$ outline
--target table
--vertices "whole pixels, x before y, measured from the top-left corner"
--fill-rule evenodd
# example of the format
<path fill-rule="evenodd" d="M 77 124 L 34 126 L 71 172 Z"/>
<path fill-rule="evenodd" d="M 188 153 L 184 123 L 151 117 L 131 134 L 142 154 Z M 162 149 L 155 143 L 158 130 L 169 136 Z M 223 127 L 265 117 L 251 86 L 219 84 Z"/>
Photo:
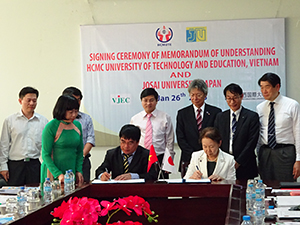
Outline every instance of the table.
<path fill-rule="evenodd" d="M 214 182 L 211 184 L 200 184 L 196 183 L 186 184 L 162 184 L 158 183 L 130 184 L 90 184 L 86 185 L 69 195 L 61 197 L 52 203 L 43 207 L 36 211 L 10 224 L 19 225 L 33 224 L 51 224 L 53 217 L 49 214 L 54 208 L 59 206 L 63 200 L 67 201 L 71 196 L 96 198 L 100 201 L 105 199 L 112 200 L 113 198 L 124 197 L 131 195 L 137 195 L 143 198 L 149 202 L 152 210 L 159 215 L 157 225 L 164 224 L 187 224 L 191 225 L 196 224 L 214 224 L 212 225 L 221 224 L 240 224 L 245 208 L 241 200 L 245 198 L 242 193 L 242 186 L 236 185 L 232 182 Z M 131 220 L 140 222 L 144 224 L 148 224 L 144 216 L 134 216 L 134 212 L 130 217 L 122 212 L 118 212 L 110 222 Z M 105 224 L 106 217 L 99 220 L 100 224 Z"/>

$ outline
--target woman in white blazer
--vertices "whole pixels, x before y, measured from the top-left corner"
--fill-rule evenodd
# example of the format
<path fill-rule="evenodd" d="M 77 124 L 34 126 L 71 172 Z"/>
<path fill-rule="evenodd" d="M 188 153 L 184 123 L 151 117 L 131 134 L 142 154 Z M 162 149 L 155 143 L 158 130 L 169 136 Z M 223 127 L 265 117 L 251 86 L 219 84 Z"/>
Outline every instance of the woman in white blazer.
<path fill-rule="evenodd" d="M 226 153 L 219 149 L 222 143 L 221 136 L 217 128 L 211 127 L 207 127 L 201 131 L 200 135 L 200 139 L 204 150 L 198 151 L 193 153 L 191 159 L 186 175 L 185 174 L 184 179 L 197 179 L 208 178 L 214 181 L 227 180 L 236 180 L 235 161 L 233 156 Z"/>

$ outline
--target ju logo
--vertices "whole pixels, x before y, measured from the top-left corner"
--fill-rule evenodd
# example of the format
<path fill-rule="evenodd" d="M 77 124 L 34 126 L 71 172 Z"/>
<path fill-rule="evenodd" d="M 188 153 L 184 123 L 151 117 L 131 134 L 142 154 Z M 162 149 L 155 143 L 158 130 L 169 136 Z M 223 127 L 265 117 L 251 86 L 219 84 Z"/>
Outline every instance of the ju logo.
<path fill-rule="evenodd" d="M 207 41 L 207 27 L 187 27 L 186 30 L 186 42 L 203 42 Z"/>
<path fill-rule="evenodd" d="M 119 95 L 111 95 L 111 104 L 115 105 L 126 104 L 130 104 L 130 96 L 128 95 L 123 95 L 117 94 Z"/>

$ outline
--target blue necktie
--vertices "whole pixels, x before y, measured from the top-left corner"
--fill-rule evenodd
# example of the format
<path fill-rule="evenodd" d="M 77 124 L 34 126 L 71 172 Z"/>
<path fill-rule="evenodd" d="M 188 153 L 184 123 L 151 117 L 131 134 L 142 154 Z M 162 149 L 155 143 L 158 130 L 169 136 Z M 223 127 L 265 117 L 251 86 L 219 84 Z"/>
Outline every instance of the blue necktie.
<path fill-rule="evenodd" d="M 270 110 L 268 122 L 268 144 L 270 148 L 274 149 L 276 145 L 276 140 L 275 127 L 275 123 L 274 106 L 275 102 L 270 102 Z"/>
<path fill-rule="evenodd" d="M 233 138 L 236 130 L 237 125 L 236 116 L 236 114 L 235 113 L 232 113 L 232 118 L 233 116 L 232 123 L 232 132 L 233 136 L 232 134 Z"/>

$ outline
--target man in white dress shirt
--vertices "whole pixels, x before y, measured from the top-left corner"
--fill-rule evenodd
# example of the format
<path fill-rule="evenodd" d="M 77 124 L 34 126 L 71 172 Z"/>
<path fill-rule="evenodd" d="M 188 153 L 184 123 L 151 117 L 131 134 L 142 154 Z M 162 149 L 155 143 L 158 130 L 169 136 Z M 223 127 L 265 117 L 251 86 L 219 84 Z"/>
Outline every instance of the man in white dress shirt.
<path fill-rule="evenodd" d="M 258 84 L 260 85 L 262 94 L 266 101 L 260 103 L 257 107 L 257 111 L 259 115 L 260 123 L 260 133 L 258 145 L 259 172 L 262 179 L 265 180 L 292 181 L 296 180 L 300 174 L 300 106 L 298 102 L 290 98 L 281 95 L 279 91 L 281 86 L 280 77 L 273 73 L 266 73 L 259 79 Z"/>
<path fill-rule="evenodd" d="M 21 110 L 5 119 L 3 125 L 0 143 L 0 167 L 1 165 L 0 173 L 8 183 L 11 186 L 19 186 L 27 184 L 40 183 L 40 163 L 39 159 L 41 152 L 41 135 L 44 128 L 48 121 L 46 118 L 41 115 L 34 112 L 37 104 L 37 99 L 39 94 L 38 90 L 31 87 L 24 87 L 19 94 L 19 102 L 21 105 Z"/>
<path fill-rule="evenodd" d="M 158 94 L 155 89 L 151 88 L 147 88 L 142 91 L 140 97 L 142 105 L 144 110 L 140 112 L 132 117 L 130 123 L 140 127 L 141 133 L 140 145 L 148 149 L 149 149 L 152 143 L 156 153 L 160 164 L 162 163 L 165 151 L 169 151 L 173 159 L 175 154 L 174 149 L 174 132 L 173 127 L 170 116 L 164 112 L 156 109 L 156 107 L 158 100 Z M 152 138 L 148 139 L 146 129 L 148 120 L 151 121 L 152 129 Z M 164 172 L 164 178 L 168 178 L 168 173 Z"/>

